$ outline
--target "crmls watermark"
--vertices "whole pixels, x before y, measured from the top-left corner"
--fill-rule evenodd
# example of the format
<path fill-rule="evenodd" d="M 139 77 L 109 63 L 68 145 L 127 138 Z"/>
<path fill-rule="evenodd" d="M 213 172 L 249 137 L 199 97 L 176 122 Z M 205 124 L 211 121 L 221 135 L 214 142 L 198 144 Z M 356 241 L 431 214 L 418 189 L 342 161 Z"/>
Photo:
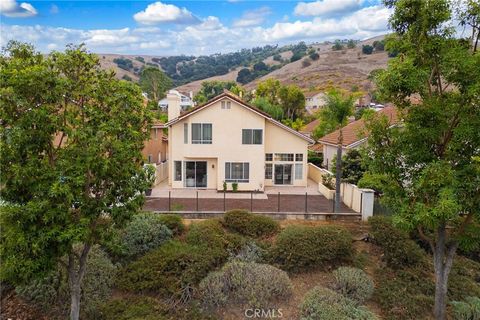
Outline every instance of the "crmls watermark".
<path fill-rule="evenodd" d="M 250 309 L 246 309 L 244 313 L 247 318 L 282 318 L 283 316 L 282 309 L 272 309 L 274 308 L 269 309 L 265 309 L 249 308 Z"/>

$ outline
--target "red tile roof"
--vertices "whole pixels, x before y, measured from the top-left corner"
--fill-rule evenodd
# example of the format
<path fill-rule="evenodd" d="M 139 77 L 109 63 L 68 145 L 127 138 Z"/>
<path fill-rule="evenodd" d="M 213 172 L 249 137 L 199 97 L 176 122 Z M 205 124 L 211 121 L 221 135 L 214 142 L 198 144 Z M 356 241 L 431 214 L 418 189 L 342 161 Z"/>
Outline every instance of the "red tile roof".
<path fill-rule="evenodd" d="M 365 124 L 363 119 L 359 119 L 348 124 L 342 128 L 343 136 L 343 142 L 342 146 L 347 147 L 367 137 L 365 130 Z M 398 118 L 397 109 L 393 106 L 388 106 L 377 112 L 378 115 L 386 115 L 391 125 L 398 123 L 399 119 Z M 333 145 L 338 144 L 339 130 L 337 130 L 326 135 L 318 140 L 321 143 Z"/>
<path fill-rule="evenodd" d="M 301 132 L 307 134 L 308 134 L 312 133 L 315 129 L 320 123 L 320 120 L 318 119 L 316 119 L 312 121 L 304 126 L 300 131 Z"/>

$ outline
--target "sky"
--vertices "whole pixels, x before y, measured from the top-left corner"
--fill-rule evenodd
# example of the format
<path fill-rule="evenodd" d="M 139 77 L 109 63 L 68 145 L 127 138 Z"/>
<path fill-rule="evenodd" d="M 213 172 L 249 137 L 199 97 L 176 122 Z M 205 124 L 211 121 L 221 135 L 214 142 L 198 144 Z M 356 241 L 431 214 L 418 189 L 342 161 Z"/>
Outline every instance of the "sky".
<path fill-rule="evenodd" d="M 28 42 L 34 45 L 39 51 L 47 53 L 53 50 L 63 50 L 68 43 L 76 44 L 85 43 L 89 51 L 100 53 L 135 54 L 163 56 L 180 54 L 197 55 L 232 52 L 245 48 L 275 44 L 282 45 L 304 41 L 308 43 L 320 41 L 351 38 L 361 40 L 388 32 L 388 19 L 392 11 L 384 7 L 379 0 L 263 1 L 239 0 L 190 1 L 35 1 L 0 0 L 0 45 L 4 46 L 9 40 Z"/>

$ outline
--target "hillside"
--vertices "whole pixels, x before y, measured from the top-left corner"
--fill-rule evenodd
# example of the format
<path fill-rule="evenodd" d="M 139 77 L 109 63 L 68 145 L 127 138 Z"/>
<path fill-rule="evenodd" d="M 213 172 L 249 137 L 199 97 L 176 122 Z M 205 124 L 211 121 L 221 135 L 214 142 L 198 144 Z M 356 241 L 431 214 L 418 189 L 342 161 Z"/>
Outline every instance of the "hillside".
<path fill-rule="evenodd" d="M 176 83 L 185 81 L 185 72 L 182 68 L 188 65 L 197 64 L 200 60 L 204 67 L 208 61 L 223 61 L 228 58 L 230 65 L 237 64 L 237 66 L 231 67 L 228 72 L 179 85 L 176 89 L 183 92 L 191 92 L 196 93 L 200 88 L 203 81 L 219 80 L 224 81 L 235 81 L 240 70 L 254 61 L 262 61 L 270 68 L 279 68 L 244 85 L 248 89 L 254 89 L 258 82 L 271 77 L 278 79 L 283 84 L 295 84 L 302 88 L 306 94 L 320 92 L 332 86 L 341 87 L 350 91 L 355 85 L 359 90 L 367 91 L 371 89 L 372 83 L 367 77 L 372 70 L 386 67 L 388 59 L 387 53 L 383 51 L 369 55 L 362 54 L 362 45 L 371 44 L 375 41 L 382 40 L 385 36 L 379 36 L 358 43 L 355 48 L 336 51 L 332 51 L 332 44 L 314 44 L 310 45 L 319 55 L 318 60 L 312 60 L 306 56 L 299 60 L 290 63 L 286 62 L 282 63 L 273 59 L 274 54 L 267 56 L 272 52 L 280 55 L 282 61 L 289 61 L 294 53 L 290 50 L 293 46 L 259 48 L 250 50 L 243 50 L 236 53 L 195 58 L 184 56 L 180 56 L 165 58 L 141 55 L 99 54 L 101 66 L 106 69 L 115 70 L 117 78 L 129 78 L 134 81 L 138 81 L 138 75 L 142 68 L 149 65 L 158 67 L 163 61 L 178 60 L 177 67 L 179 74 L 175 74 L 175 69 L 166 72 L 177 77 Z M 198 78 L 202 75 L 195 72 L 215 72 L 215 70 L 199 70 L 195 68 L 189 68 L 189 78 Z M 118 63 L 118 59 L 124 59 L 129 65 L 122 69 Z"/>

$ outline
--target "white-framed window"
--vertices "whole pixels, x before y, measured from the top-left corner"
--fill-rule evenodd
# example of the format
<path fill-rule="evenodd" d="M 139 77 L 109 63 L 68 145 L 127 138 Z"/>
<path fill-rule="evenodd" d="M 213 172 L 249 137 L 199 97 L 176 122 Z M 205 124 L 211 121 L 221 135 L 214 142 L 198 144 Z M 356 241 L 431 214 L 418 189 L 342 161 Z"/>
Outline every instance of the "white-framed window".
<path fill-rule="evenodd" d="M 267 163 L 265 166 L 265 179 L 272 179 L 273 165 L 271 163 Z"/>
<path fill-rule="evenodd" d="M 191 143 L 194 144 L 212 144 L 212 124 L 206 123 L 192 123 L 192 136 Z"/>
<path fill-rule="evenodd" d="M 240 183 L 245 182 L 249 182 L 249 163 L 237 162 L 226 162 L 225 165 L 225 182 L 238 182 Z"/>
<path fill-rule="evenodd" d="M 297 153 L 295 156 L 295 161 L 299 162 L 303 162 L 303 154 L 301 153 Z"/>
<path fill-rule="evenodd" d="M 303 164 L 301 163 L 296 163 L 295 166 L 295 180 L 302 180 L 303 178 Z"/>
<path fill-rule="evenodd" d="M 271 153 L 266 153 L 265 156 L 265 161 L 273 161 L 273 154 Z"/>
<path fill-rule="evenodd" d="M 224 100 L 222 101 L 221 102 L 221 109 L 231 109 L 231 101 Z"/>
<path fill-rule="evenodd" d="M 184 123 L 184 144 L 188 144 L 188 123 Z"/>
<path fill-rule="evenodd" d="M 182 181 L 182 161 L 174 161 L 174 181 Z"/>
<path fill-rule="evenodd" d="M 292 153 L 275 153 L 275 161 L 294 161 L 294 154 Z"/>
<path fill-rule="evenodd" d="M 261 145 L 262 144 L 263 136 L 263 130 L 261 129 L 242 129 L 242 144 L 257 144 Z"/>

